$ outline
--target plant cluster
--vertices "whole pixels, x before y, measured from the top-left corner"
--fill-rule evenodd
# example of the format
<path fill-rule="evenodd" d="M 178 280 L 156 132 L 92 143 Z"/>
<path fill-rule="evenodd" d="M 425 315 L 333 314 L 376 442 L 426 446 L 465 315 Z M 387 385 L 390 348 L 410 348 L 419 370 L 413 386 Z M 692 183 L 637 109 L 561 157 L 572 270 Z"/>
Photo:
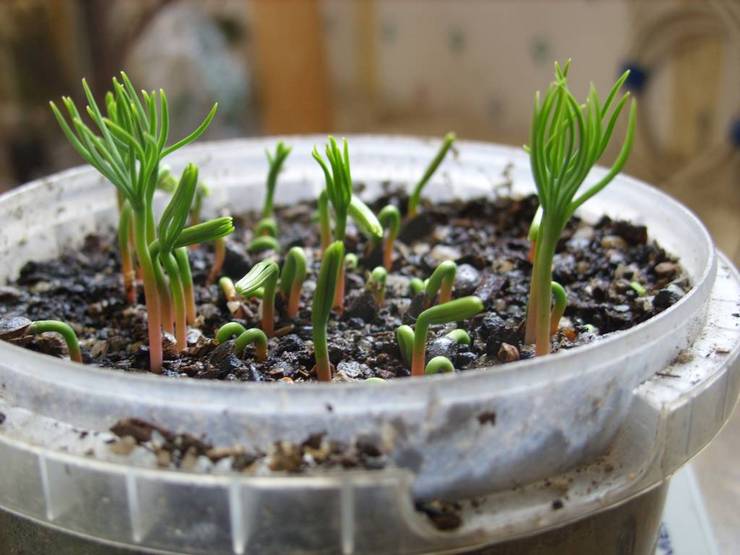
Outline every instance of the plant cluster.
<path fill-rule="evenodd" d="M 105 98 L 105 114 L 100 110 L 84 79 L 83 88 L 88 102 L 85 111 L 94 125 L 88 126 L 69 97 L 62 100 L 68 117 L 52 102 L 51 107 L 65 135 L 77 151 L 118 189 L 119 203 L 118 243 L 125 294 L 131 304 L 137 300 L 137 274 L 143 283 L 147 313 L 151 371 L 162 369 L 162 330 L 174 333 L 177 350 L 185 350 L 187 326 L 196 322 L 196 306 L 187 248 L 206 242 L 215 242 L 215 260 L 208 282 L 217 281 L 232 315 L 242 317 L 243 300 L 252 297 L 261 299 L 260 328 L 247 329 L 239 322 L 226 323 L 216 334 L 218 344 L 234 339 L 234 351 L 240 355 L 252 343 L 258 361 L 267 359 L 270 338 L 276 334 L 277 296 L 281 297 L 285 318 L 297 319 L 300 309 L 301 292 L 310 264 L 302 247 L 293 247 L 284 255 L 281 268 L 276 253 L 264 258 L 236 283 L 221 274 L 225 237 L 235 229 L 229 216 L 201 222 L 201 206 L 210 190 L 199 181 L 198 168 L 188 163 L 178 181 L 162 161 L 167 155 L 199 138 L 215 116 L 216 104 L 196 130 L 170 146 L 168 101 L 164 92 L 137 92 L 124 72 Z M 526 341 L 536 344 L 536 354 L 546 354 L 568 302 L 566 289 L 552 280 L 552 261 L 561 232 L 576 209 L 606 186 L 624 166 L 632 144 L 636 113 L 634 100 L 630 107 L 625 141 L 617 158 L 605 176 L 579 194 L 579 189 L 606 148 L 629 95 L 617 97 L 627 73 L 617 81 L 603 102 L 593 86 L 584 105 L 578 103 L 567 86 L 568 65 L 555 67 L 555 79 L 541 101 L 537 94 L 528 149 L 540 205 L 529 229 L 533 266 L 526 326 Z M 344 308 L 345 272 L 357 270 L 361 259 L 345 245 L 349 220 L 367 237 L 369 249 L 382 248 L 382 264 L 367 273 L 366 287 L 379 307 L 384 306 L 387 275 L 393 271 L 393 251 L 404 220 L 398 206 L 387 205 L 376 214 L 354 193 L 348 142 L 339 143 L 330 135 L 323 156 L 315 146 L 312 153 L 325 179 L 317 200 L 321 258 L 311 309 L 316 376 L 323 382 L 333 378 L 328 348 L 328 325 L 333 311 L 341 315 Z M 395 331 L 400 354 L 415 376 L 455 371 L 451 360 L 437 356 L 426 362 L 426 344 L 431 326 L 457 324 L 446 336 L 456 343 L 470 345 L 472 340 L 460 323 L 484 311 L 483 301 L 473 296 L 454 298 L 455 261 L 442 261 L 427 279 L 412 277 L 408 288 L 421 307 L 413 328 L 404 324 Z M 279 228 L 273 208 L 278 177 L 292 149 L 279 141 L 273 153 L 267 151 L 268 169 L 264 205 L 248 251 L 280 251 Z M 423 190 L 455 143 L 455 134 L 446 134 L 436 155 L 410 193 L 404 221 L 417 218 Z M 74 332 L 65 323 L 34 322 L 30 332 L 55 331 L 65 337 L 73 360 L 81 359 Z M 172 195 L 158 220 L 153 209 L 154 190 L 159 188 Z M 639 293 L 639 282 L 632 286 Z"/>

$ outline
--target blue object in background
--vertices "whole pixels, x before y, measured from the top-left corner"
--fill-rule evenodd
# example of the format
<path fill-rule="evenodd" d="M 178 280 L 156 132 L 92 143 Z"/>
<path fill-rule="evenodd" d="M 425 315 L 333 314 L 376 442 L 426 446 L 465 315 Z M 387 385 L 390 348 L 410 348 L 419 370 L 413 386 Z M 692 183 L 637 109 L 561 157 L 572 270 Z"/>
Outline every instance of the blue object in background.
<path fill-rule="evenodd" d="M 642 93 L 646 86 L 648 81 L 650 72 L 647 68 L 636 61 L 631 61 L 624 63 L 618 75 L 620 75 L 629 69 L 630 73 L 625 82 L 625 87 L 636 94 Z"/>

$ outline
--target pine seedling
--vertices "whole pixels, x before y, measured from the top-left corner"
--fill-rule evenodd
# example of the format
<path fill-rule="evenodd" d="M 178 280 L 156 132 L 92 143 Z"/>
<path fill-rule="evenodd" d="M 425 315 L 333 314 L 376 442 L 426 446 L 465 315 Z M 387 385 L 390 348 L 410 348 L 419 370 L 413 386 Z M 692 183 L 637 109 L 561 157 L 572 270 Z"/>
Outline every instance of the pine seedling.
<path fill-rule="evenodd" d="M 377 266 L 370 274 L 366 285 L 367 289 L 371 292 L 378 307 L 384 306 L 385 298 L 387 272 L 383 266 Z"/>
<path fill-rule="evenodd" d="M 551 336 L 556 334 L 558 330 L 560 319 L 562 318 L 567 307 L 568 300 L 566 290 L 557 282 L 553 281 L 551 284 L 551 291 L 553 299 L 553 304 L 550 325 L 550 334 Z"/>
<path fill-rule="evenodd" d="M 414 277 L 409 280 L 409 292 L 411 295 L 413 297 L 425 291 L 425 282 L 419 278 Z"/>
<path fill-rule="evenodd" d="M 624 142 L 614 163 L 604 176 L 578 195 L 579 189 L 607 147 L 617 121 L 629 97 L 629 92 L 617 99 L 619 90 L 630 73 L 626 71 L 616 82 L 603 103 L 592 84 L 585 105 L 579 104 L 569 89 L 567 79 L 570 61 L 563 67 L 555 63 L 555 79 L 546 92 L 542 100 L 536 95 L 528 150 L 534 179 L 543 216 L 536 232 L 534 262 L 530 287 L 525 339 L 529 343 L 535 343 L 537 356 L 550 353 L 552 262 L 559 238 L 568 221 L 579 207 L 609 184 L 625 165 L 632 146 L 636 117 L 636 103 L 631 101 Z"/>
<path fill-rule="evenodd" d="M 442 261 L 437 267 L 425 283 L 425 291 L 424 306 L 427 308 L 433 304 L 438 297 L 438 304 L 443 304 L 451 300 L 453 287 L 457 269 L 457 265 L 452 261 Z"/>
<path fill-rule="evenodd" d="M 357 255 L 353 253 L 347 253 L 344 258 L 344 262 L 345 270 L 353 271 L 357 269 L 359 265 L 359 261 Z"/>
<path fill-rule="evenodd" d="M 426 169 L 420 180 L 416 184 L 408 200 L 407 211 L 407 218 L 410 219 L 416 217 L 423 190 L 446 156 L 448 152 L 452 147 L 456 139 L 455 133 L 449 132 L 444 138 L 437 153 Z"/>
<path fill-rule="evenodd" d="M 319 380 L 327 382 L 331 380 L 332 371 L 328 352 L 327 325 L 333 304 L 334 294 L 343 264 L 344 256 L 344 244 L 340 241 L 335 241 L 324 252 L 318 278 L 312 306 L 312 327 L 316 366 L 316 372 Z"/>
<path fill-rule="evenodd" d="M 62 337 L 66 344 L 70 358 L 74 362 L 82 363 L 82 358 L 79 344 L 76 333 L 67 323 L 55 320 L 40 320 L 32 323 L 28 328 L 27 332 L 33 334 L 37 334 L 53 332 L 58 334 Z"/>
<path fill-rule="evenodd" d="M 122 198 L 128 201 L 133 214 L 134 245 L 138 262 L 141 268 L 148 316 L 148 333 L 151 371 L 160 373 L 162 364 L 161 314 L 153 264 L 148 247 L 155 238 L 155 223 L 153 209 L 153 198 L 159 172 L 159 164 L 166 156 L 197 139 L 207 129 L 216 113 L 217 105 L 213 107 L 201 124 L 189 135 L 169 146 L 169 108 L 164 90 L 137 93 L 126 73 L 121 72 L 121 80 L 113 78 L 113 91 L 106 97 L 106 116 L 101 112 L 86 81 L 81 81 L 88 104 L 85 110 L 94 124 L 93 128 L 85 124 L 73 101 L 66 96 L 61 99 L 67 114 L 66 118 L 53 101 L 50 106 L 64 134 L 83 159 L 93 166 L 116 187 Z"/>
<path fill-rule="evenodd" d="M 289 319 L 294 319 L 298 314 L 300 299 L 301 289 L 307 273 L 307 263 L 304 250 L 300 247 L 292 247 L 288 252 L 284 261 L 280 278 L 280 290 L 283 296 L 287 301 L 287 308 L 286 313 Z"/>
<path fill-rule="evenodd" d="M 263 260 L 257 264 L 241 279 L 235 284 L 235 288 L 238 294 L 243 297 L 248 297 L 254 295 L 258 290 L 262 289 L 261 316 L 261 323 L 262 329 L 268 337 L 272 337 L 274 333 L 275 297 L 279 275 L 279 269 L 277 263 L 271 260 Z"/>
<path fill-rule="evenodd" d="M 388 272 L 392 271 L 393 259 L 393 252 L 395 241 L 400 231 L 401 221 L 401 214 L 397 207 L 393 205 L 387 205 L 378 213 L 378 219 L 384 229 L 383 252 L 383 265 Z"/>
<path fill-rule="evenodd" d="M 234 344 L 234 352 L 237 356 L 241 356 L 247 346 L 251 344 L 255 344 L 255 357 L 257 361 L 262 362 L 267 359 L 267 351 L 268 337 L 263 331 L 257 328 L 246 329 L 240 324 L 236 322 L 232 322 L 222 325 L 217 332 L 216 337 L 216 342 L 220 344 L 236 337 Z"/>
<path fill-rule="evenodd" d="M 285 161 L 291 151 L 291 147 L 286 146 L 281 140 L 276 145 L 274 154 L 272 154 L 266 149 L 266 154 L 269 166 L 268 175 L 266 185 L 266 194 L 262 210 L 262 218 L 269 218 L 273 216 L 274 210 L 274 195 L 276 188 L 278 176 L 282 169 Z"/>
<path fill-rule="evenodd" d="M 478 297 L 468 296 L 431 307 L 422 312 L 417 319 L 413 335 L 413 345 L 411 355 L 411 376 L 419 376 L 424 374 L 425 349 L 429 326 L 464 320 L 470 318 L 483 310 L 483 303 Z M 407 352 L 407 345 L 401 345 L 402 353 Z M 402 340 L 406 344 L 408 340 L 405 336 Z"/>
<path fill-rule="evenodd" d="M 447 358 L 443 356 L 436 356 L 431 359 L 426 365 L 424 371 L 424 375 L 431 375 L 439 373 L 454 373 L 455 371 L 454 366 L 451 361 Z"/>
<path fill-rule="evenodd" d="M 248 246 L 247 250 L 251 253 L 256 253 L 268 250 L 272 250 L 276 252 L 280 252 L 280 244 L 276 238 L 268 235 L 264 235 L 253 239 Z"/>

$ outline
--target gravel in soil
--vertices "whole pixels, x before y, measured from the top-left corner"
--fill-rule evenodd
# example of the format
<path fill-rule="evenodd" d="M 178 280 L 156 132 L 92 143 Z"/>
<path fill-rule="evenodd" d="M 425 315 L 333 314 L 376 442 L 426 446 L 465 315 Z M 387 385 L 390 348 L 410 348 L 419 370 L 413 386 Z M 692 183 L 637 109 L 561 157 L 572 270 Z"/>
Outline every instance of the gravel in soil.
<path fill-rule="evenodd" d="M 347 251 L 360 255 L 359 269 L 347 272 L 345 311 L 341 317 L 333 317 L 329 325 L 329 352 L 337 381 L 354 381 L 376 376 L 386 379 L 410 375 L 395 342 L 394 331 L 401 323 L 413 324 L 421 304 L 408 293 L 411 277 L 427 278 L 440 262 L 453 259 L 458 265 L 454 296 L 478 295 L 485 304 L 485 312 L 462 324 L 472 338 L 471 345 L 460 345 L 444 337 L 450 327 L 433 327 L 428 344 L 427 357 L 446 355 L 458 371 L 503 364 L 532 356 L 532 347 L 523 344 L 523 327 L 531 268 L 526 235 L 537 201 L 531 196 L 519 199 L 505 198 L 427 205 L 418 217 L 406 225 L 396 246 L 393 271 L 389 274 L 384 306 L 378 306 L 365 288 L 368 271 L 379 263 L 381 253 L 350 225 L 346 239 Z M 27 262 L 15 282 L 0 287 L 0 335 L 7 323 L 6 340 L 54 356 L 65 356 L 66 350 L 60 338 L 47 334 L 32 336 L 15 333 L 17 318 L 65 320 L 78 334 L 86 363 L 134 372 L 147 371 L 146 320 L 142 290 L 136 305 L 127 305 L 123 297 L 114 234 L 88 236 L 80 250 L 68 251 L 55 260 Z M 569 349 L 644 321 L 676 303 L 691 286 L 678 261 L 650 239 L 644 226 L 603 218 L 592 225 L 574 217 L 562 235 L 554 261 L 553 278 L 567 289 L 569 304 L 559 330 L 552 340 L 552 350 Z M 259 300 L 253 299 L 228 307 L 217 286 L 204 284 L 213 256 L 208 245 L 191 250 L 199 320 L 187 335 L 187 350 L 175 353 L 173 337 L 165 336 L 164 376 L 235 381 L 277 381 L 288 383 L 315 380 L 310 309 L 319 263 L 317 226 L 312 221 L 314 206 L 303 204 L 276 210 L 283 253 L 296 244 L 305 247 L 309 260 L 309 274 L 303 288 L 300 312 L 295 320 L 284 319 L 283 300 L 277 296 L 278 335 L 270 339 L 268 360 L 257 363 L 249 347 L 240 358 L 233 353 L 233 341 L 218 345 L 212 340 L 219 326 L 233 320 L 249 327 L 258 326 Z M 239 280 L 260 258 L 282 256 L 270 251 L 252 256 L 245 251 L 258 215 L 251 214 L 237 219 L 237 232 L 228 239 L 223 274 Z M 390 193 L 372 205 L 376 210 L 390 202 L 405 207 L 404 199 Z"/>

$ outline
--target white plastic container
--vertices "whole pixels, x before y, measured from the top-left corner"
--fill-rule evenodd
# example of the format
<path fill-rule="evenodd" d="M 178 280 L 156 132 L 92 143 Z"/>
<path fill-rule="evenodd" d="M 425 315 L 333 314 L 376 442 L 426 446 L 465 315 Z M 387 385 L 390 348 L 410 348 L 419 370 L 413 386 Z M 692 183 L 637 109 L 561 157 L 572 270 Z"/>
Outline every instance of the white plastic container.
<path fill-rule="evenodd" d="M 274 546 L 260 511 L 281 511 L 279 526 L 303 505 L 314 520 L 302 524 L 296 538 L 283 538 L 280 547 L 301 546 L 307 551 L 322 551 L 322 538 L 337 536 L 344 552 L 354 551 L 356 536 L 365 540 L 361 552 L 382 552 L 388 539 L 377 535 L 378 546 L 367 542 L 373 535 L 373 522 L 392 520 L 394 507 L 411 512 L 411 505 L 396 502 L 407 488 L 416 500 L 438 498 L 457 499 L 507 491 L 588 463 L 604 453 L 636 409 L 636 388 L 685 350 L 703 329 L 717 270 L 717 255 L 706 229 L 688 210 L 658 190 L 623 175 L 583 208 L 585 219 L 607 214 L 647 225 L 651 238 L 679 257 L 694 286 L 677 304 L 647 322 L 570 351 L 495 368 L 409 380 L 394 380 L 382 389 L 358 384 L 299 384 L 221 383 L 130 374 L 68 363 L 0 342 L 0 405 L 28 412 L 28 433 L 6 437 L 0 427 L 0 456 L 7 470 L 0 475 L 0 506 L 73 531 L 114 542 L 198 553 L 227 553 Z M 216 445 L 242 444 L 265 449 L 276 440 L 302 441 L 312 433 L 325 432 L 333 439 L 350 440 L 362 434 L 381 434 L 389 443 L 396 469 L 323 476 L 249 478 L 166 471 L 86 458 L 58 450 L 65 434 L 47 437 L 48 426 L 103 431 L 124 417 L 139 417 L 176 431 L 203 434 Z M 0 198 L 0 281 L 13 277 L 27 260 L 55 257 L 63 248 L 80 244 L 86 232 L 104 230 L 115 221 L 114 189 L 91 169 L 79 168 L 40 180 Z M 198 163 L 204 180 L 215 189 L 207 209 L 237 213 L 261 206 L 266 168 L 264 151 L 276 138 L 206 144 L 185 149 L 169 160 L 177 172 L 187 161 Z M 424 194 L 440 200 L 509 194 L 503 172 L 511 176 L 513 194 L 532 191 L 528 160 L 519 149 L 462 141 L 458 158 L 445 162 Z M 363 196 L 371 198 L 381 192 L 383 182 L 410 183 L 422 172 L 437 144 L 417 139 L 359 136 L 350 138 L 353 179 L 366 185 Z M 276 204 L 314 199 L 322 184 L 322 175 L 309 153 L 324 137 L 284 137 L 294 148 L 278 186 Z M 109 500 L 104 519 L 91 517 L 101 496 Z M 186 532 L 190 523 L 206 520 L 210 527 L 199 528 L 198 538 Z M 495 412 L 495 425 L 480 422 L 479 415 Z M 419 530 L 431 543 L 441 532 Z M 35 467 L 40 474 L 20 476 Z M 408 522 L 406 513 L 394 516 Z"/>

